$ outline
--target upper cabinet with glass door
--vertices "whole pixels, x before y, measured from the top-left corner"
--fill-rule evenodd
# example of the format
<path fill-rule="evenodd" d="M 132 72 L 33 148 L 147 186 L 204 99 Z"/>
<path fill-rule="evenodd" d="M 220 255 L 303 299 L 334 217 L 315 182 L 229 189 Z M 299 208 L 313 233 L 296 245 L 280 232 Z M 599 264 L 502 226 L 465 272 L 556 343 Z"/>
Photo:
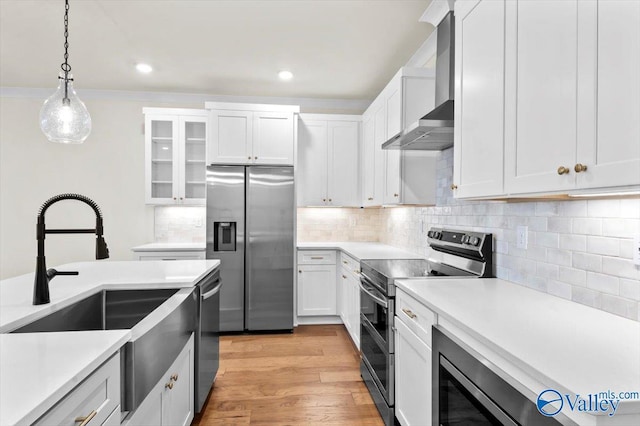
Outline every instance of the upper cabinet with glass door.
<path fill-rule="evenodd" d="M 145 196 L 147 204 L 205 205 L 206 181 L 206 114 L 205 110 L 152 108 L 144 108 L 145 120 L 145 179 L 146 185 Z"/>

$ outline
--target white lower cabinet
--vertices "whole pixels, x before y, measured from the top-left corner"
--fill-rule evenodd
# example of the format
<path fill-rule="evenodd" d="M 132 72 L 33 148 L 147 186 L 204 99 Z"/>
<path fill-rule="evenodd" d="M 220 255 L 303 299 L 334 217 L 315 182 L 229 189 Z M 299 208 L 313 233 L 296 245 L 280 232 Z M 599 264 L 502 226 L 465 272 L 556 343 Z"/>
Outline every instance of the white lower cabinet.
<path fill-rule="evenodd" d="M 336 282 L 336 266 L 335 265 L 298 265 L 298 299 L 297 314 L 301 316 L 326 315 L 337 315 Z"/>
<path fill-rule="evenodd" d="M 194 338 L 193 333 L 189 340 L 170 368 L 166 372 L 138 408 L 124 424 L 126 426 L 147 425 L 170 426 L 182 426 L 190 424 L 194 416 Z"/>
<path fill-rule="evenodd" d="M 432 326 L 437 323 L 437 315 L 403 291 L 398 290 L 396 296 L 395 337 L 395 415 L 402 426 L 423 426 L 432 424 L 432 353 L 431 346 Z"/>
<path fill-rule="evenodd" d="M 118 352 L 102 365 L 51 409 L 35 422 L 36 425 L 76 425 L 86 420 L 90 421 L 92 425 L 115 424 L 120 424 L 120 357 Z M 118 420 L 114 424 L 113 416 Z"/>

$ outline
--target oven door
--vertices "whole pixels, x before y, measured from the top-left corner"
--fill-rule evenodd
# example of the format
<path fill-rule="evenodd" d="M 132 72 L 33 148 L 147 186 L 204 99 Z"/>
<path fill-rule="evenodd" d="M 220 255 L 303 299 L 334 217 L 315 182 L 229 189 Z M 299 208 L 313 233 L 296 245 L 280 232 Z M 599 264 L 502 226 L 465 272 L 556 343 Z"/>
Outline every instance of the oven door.
<path fill-rule="evenodd" d="M 360 310 L 362 323 L 368 326 L 374 339 L 389 353 L 394 353 L 393 323 L 394 313 L 394 299 L 390 299 L 379 290 L 365 277 L 361 275 L 360 285 L 361 301 Z"/>
<path fill-rule="evenodd" d="M 362 363 L 369 372 L 372 377 L 375 386 L 386 402 L 387 406 L 393 406 L 394 402 L 394 383 L 395 379 L 394 364 L 394 354 L 387 351 L 378 337 L 377 334 L 366 319 L 361 313 L 360 342 L 362 358 Z M 374 393 L 370 391 L 373 396 Z"/>

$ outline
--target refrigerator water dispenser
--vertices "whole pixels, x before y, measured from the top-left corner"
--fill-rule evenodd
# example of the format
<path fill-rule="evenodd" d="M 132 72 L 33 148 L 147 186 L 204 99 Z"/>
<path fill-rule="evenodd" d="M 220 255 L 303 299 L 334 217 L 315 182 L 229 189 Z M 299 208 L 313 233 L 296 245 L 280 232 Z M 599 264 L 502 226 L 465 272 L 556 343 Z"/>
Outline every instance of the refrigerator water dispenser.
<path fill-rule="evenodd" d="M 236 251 L 236 222 L 214 222 L 214 228 L 215 232 L 214 239 L 214 251 Z"/>

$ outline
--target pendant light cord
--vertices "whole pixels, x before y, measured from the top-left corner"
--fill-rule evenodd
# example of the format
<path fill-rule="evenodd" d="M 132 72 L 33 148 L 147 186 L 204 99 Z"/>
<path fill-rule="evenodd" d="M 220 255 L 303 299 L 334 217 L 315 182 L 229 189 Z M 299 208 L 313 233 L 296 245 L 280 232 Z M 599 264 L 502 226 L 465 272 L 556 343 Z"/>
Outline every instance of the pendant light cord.
<path fill-rule="evenodd" d="M 69 45 L 68 38 L 68 23 L 69 1 L 65 0 L 64 30 L 64 36 L 65 40 L 64 45 L 65 51 L 64 56 L 65 62 L 61 64 L 61 68 L 64 73 L 65 87 L 65 93 L 63 101 L 68 101 L 68 81 L 70 80 L 68 76 L 71 70 L 71 67 L 68 62 L 68 49 Z"/>

